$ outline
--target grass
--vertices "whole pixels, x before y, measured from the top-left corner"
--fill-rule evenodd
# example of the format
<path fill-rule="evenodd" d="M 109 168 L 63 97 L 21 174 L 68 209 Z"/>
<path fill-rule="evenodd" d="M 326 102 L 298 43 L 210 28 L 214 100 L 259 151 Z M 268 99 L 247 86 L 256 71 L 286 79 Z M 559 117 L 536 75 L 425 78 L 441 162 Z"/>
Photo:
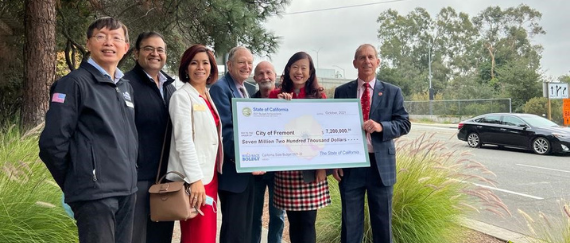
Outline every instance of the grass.
<path fill-rule="evenodd" d="M 561 213 L 561 217 L 552 217 L 540 212 L 534 217 L 519 209 L 518 213 L 522 215 L 526 222 L 527 228 L 528 226 L 530 237 L 529 242 L 542 243 L 570 243 L 570 206 L 564 202 L 560 202 Z"/>
<path fill-rule="evenodd" d="M 0 242 L 29 242 L 33 243 L 46 242 L 54 243 L 61 242 L 78 242 L 75 223 L 72 219 L 68 217 L 61 206 L 61 191 L 54 181 L 44 165 L 38 158 L 38 132 L 40 127 L 33 129 L 22 136 L 16 126 L 11 126 L 0 129 Z"/>
<path fill-rule="evenodd" d="M 417 242 L 428 243 L 459 242 L 466 232 L 459 224 L 460 218 L 468 216 L 481 210 L 487 210 L 503 216 L 510 215 L 508 208 L 491 190 L 475 186 L 473 182 L 480 184 L 495 185 L 489 177 L 496 176 L 481 164 L 468 158 L 469 154 L 463 154 L 446 148 L 442 142 L 432 142 L 431 136 L 425 134 L 412 141 L 401 139 L 397 142 L 397 157 L 398 181 L 394 186 L 393 209 L 393 226 L 394 242 L 398 243 Z M 332 180 L 329 185 L 333 204 L 319 211 L 317 223 L 318 237 L 317 242 L 339 242 L 341 227 L 341 214 L 340 197 L 337 183 Z M 372 242 L 371 226 L 367 217 L 365 223 L 364 243 Z"/>

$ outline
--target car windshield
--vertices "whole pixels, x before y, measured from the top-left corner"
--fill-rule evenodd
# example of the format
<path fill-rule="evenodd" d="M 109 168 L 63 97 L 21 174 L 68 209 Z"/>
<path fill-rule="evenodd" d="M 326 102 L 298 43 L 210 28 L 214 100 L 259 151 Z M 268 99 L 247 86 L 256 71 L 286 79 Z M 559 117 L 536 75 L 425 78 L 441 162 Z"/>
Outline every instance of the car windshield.
<path fill-rule="evenodd" d="M 559 125 L 549 120 L 542 117 L 536 116 L 523 116 L 525 117 L 520 117 L 524 119 L 525 123 L 526 122 L 532 126 L 537 127 L 555 127 Z"/>

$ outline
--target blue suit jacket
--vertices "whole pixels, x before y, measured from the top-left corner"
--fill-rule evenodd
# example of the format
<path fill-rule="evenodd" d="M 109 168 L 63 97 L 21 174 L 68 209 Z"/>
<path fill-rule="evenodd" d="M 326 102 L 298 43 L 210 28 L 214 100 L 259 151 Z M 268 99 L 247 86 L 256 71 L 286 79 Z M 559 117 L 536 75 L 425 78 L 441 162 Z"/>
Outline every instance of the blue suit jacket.
<path fill-rule="evenodd" d="M 383 185 L 388 187 L 396 183 L 396 160 L 395 155 L 396 151 L 393 139 L 406 134 L 410 131 L 411 127 L 408 114 L 404 107 L 404 101 L 401 89 L 394 85 L 377 80 L 372 94 L 372 102 L 369 118 L 381 124 L 383 128 L 383 132 L 375 132 L 371 134 L 371 141 L 375 151 L 369 151 L 374 153 L 376 158 L 377 166 Z M 334 98 L 357 98 L 358 84 L 357 80 L 338 86 L 335 90 Z"/>
<path fill-rule="evenodd" d="M 219 177 L 219 182 L 218 189 L 235 193 L 240 193 L 245 190 L 249 181 L 253 175 L 250 173 L 236 173 L 233 126 L 231 100 L 233 98 L 243 98 L 237 89 L 234 81 L 228 72 L 225 75 L 212 85 L 209 91 L 212 99 L 216 106 L 222 123 L 222 135 L 224 154 L 224 160 L 222 172 Z"/>

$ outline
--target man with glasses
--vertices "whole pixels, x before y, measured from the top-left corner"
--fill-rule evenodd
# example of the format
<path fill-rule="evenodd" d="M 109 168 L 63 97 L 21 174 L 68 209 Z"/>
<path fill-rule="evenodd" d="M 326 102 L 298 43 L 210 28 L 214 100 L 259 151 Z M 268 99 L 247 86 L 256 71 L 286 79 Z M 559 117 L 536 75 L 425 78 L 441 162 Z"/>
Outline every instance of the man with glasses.
<path fill-rule="evenodd" d="M 91 57 L 79 67 L 53 84 L 50 91 L 50 106 L 45 119 L 45 127 L 39 139 L 40 157 L 47 167 L 55 180 L 65 194 L 65 200 L 72 208 L 77 224 L 80 243 L 130 243 L 132 238 L 133 216 L 137 188 L 136 165 L 138 144 L 134 113 L 133 90 L 129 82 L 123 79 L 123 73 L 116 67 L 129 48 L 127 26 L 113 18 L 102 18 L 97 20 L 88 27 L 86 45 Z"/>
<path fill-rule="evenodd" d="M 171 127 L 166 125 L 170 122 L 168 108 L 170 98 L 176 89 L 172 84 L 175 80 L 162 71 L 167 59 L 165 42 L 161 34 L 152 31 L 140 33 L 135 44 L 134 56 L 136 63 L 132 70 L 125 74 L 125 79 L 129 80 L 136 95 L 134 100 L 135 110 L 135 121 L 139 137 L 139 146 L 137 164 L 138 171 L 137 194 L 134 219 L 133 243 L 171 242 L 174 222 L 153 222 L 150 218 L 150 207 L 148 190 L 155 181 L 158 172 L 160 177 L 166 173 L 168 162 L 168 152 L 170 147 Z M 159 163 L 162 158 L 162 164 L 160 172 L 158 171 Z M 161 158 L 163 143 L 165 152 Z"/>

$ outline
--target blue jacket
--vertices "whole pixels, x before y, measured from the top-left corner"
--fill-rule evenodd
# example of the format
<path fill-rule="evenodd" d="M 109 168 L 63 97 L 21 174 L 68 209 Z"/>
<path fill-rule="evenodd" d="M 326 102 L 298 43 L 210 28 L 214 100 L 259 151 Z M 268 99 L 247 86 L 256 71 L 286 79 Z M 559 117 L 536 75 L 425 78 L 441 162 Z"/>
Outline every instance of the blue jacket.
<path fill-rule="evenodd" d="M 411 126 L 409 119 L 409 115 L 404 106 L 404 99 L 400 88 L 391 84 L 377 80 L 373 89 L 370 113 L 370 119 L 371 119 L 381 124 L 383 128 L 383 132 L 376 132 L 371 134 L 371 141 L 375 151 L 368 151 L 375 154 L 377 168 L 371 169 L 377 169 L 380 175 L 383 186 L 393 186 L 396 182 L 396 151 L 394 139 L 409 133 Z M 355 80 L 335 88 L 334 99 L 345 98 L 357 98 L 357 82 L 359 81 Z"/>
<path fill-rule="evenodd" d="M 222 167 L 223 174 L 219 174 L 219 180 L 218 189 L 235 193 L 240 193 L 245 190 L 249 181 L 254 176 L 250 173 L 236 173 L 233 127 L 231 99 L 234 98 L 241 98 L 241 94 L 237 89 L 234 81 L 230 75 L 227 73 L 210 87 L 210 94 L 218 111 L 222 125 L 222 131 L 224 158 L 223 169 Z"/>
<path fill-rule="evenodd" d="M 55 180 L 66 195 L 66 202 L 86 201 L 118 196 L 125 196 L 136 192 L 136 165 L 138 142 L 134 119 L 133 91 L 131 85 L 124 79 L 119 80 L 116 84 L 90 64 L 84 62 L 78 69 L 65 76 L 53 84 L 50 91 L 50 107 L 46 114 L 45 127 L 41 134 L 39 141 L 40 157 L 47 167 Z"/>

